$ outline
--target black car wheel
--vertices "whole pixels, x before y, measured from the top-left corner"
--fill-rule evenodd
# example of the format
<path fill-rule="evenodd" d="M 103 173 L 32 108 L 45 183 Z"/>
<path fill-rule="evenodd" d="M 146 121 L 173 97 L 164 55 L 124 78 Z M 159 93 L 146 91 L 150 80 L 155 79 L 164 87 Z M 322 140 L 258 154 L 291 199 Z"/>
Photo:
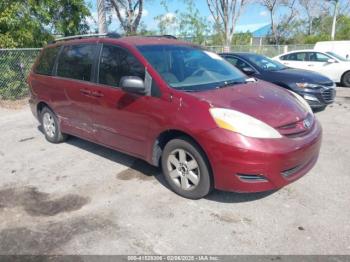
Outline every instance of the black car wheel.
<path fill-rule="evenodd" d="M 47 140 L 52 143 L 59 143 L 64 141 L 67 137 L 67 135 L 63 134 L 60 129 L 59 124 L 57 117 L 52 110 L 47 107 L 44 107 L 41 111 L 40 116 L 42 117 L 40 118 L 43 131 Z"/>
<path fill-rule="evenodd" d="M 199 199 L 209 194 L 213 187 L 210 171 L 210 169 L 203 151 L 192 141 L 186 137 L 182 137 L 180 138 L 174 139 L 168 142 L 165 147 L 162 154 L 162 166 L 163 174 L 168 184 L 174 192 L 186 198 L 193 199 Z"/>
<path fill-rule="evenodd" d="M 342 78 L 341 82 L 342 86 L 346 87 L 350 87 L 350 71 L 346 72 L 342 77 Z"/>

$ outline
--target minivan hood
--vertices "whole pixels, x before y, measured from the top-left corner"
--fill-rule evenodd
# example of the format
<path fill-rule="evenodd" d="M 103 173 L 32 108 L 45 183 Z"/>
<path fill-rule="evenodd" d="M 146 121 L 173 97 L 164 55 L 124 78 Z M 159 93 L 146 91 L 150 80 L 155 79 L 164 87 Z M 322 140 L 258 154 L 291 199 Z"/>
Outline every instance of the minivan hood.
<path fill-rule="evenodd" d="M 213 107 L 232 109 L 252 116 L 276 128 L 299 121 L 307 117 L 308 112 L 294 96 L 294 95 L 282 88 L 267 82 L 260 80 L 256 82 L 236 85 L 213 90 L 187 93 L 209 103 Z"/>
<path fill-rule="evenodd" d="M 301 83 L 305 82 L 322 85 L 327 85 L 332 84 L 332 80 L 331 80 L 327 77 L 321 74 L 312 71 L 300 69 L 287 68 L 282 70 L 276 71 L 270 71 L 269 73 L 274 79 L 274 81 L 280 81 L 292 83 Z"/>

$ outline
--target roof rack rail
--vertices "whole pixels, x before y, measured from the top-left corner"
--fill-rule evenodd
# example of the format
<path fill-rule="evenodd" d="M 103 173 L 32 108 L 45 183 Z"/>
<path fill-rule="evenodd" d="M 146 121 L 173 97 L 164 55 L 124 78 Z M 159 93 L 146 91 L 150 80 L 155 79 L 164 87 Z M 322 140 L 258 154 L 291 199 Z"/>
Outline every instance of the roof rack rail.
<path fill-rule="evenodd" d="M 72 36 L 62 37 L 56 39 L 51 43 L 59 42 L 57 41 L 62 41 L 78 39 L 88 38 L 95 37 L 106 37 L 115 38 L 119 38 L 122 36 L 117 33 L 106 33 L 102 34 L 92 34 L 76 35 Z"/>
<path fill-rule="evenodd" d="M 161 37 L 171 39 L 177 39 L 177 37 L 174 37 L 176 36 L 165 34 L 167 35 L 155 35 L 145 36 L 148 37 Z"/>

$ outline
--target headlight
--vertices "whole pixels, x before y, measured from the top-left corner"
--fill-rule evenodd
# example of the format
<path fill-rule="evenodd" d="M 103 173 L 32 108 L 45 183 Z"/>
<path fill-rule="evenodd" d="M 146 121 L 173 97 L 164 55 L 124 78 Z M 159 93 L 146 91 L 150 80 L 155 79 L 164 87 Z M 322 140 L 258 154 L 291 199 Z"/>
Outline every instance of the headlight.
<path fill-rule="evenodd" d="M 253 117 L 237 111 L 228 109 L 220 108 L 211 108 L 210 113 L 217 125 L 221 128 L 235 132 L 249 137 L 260 138 L 280 138 L 282 137 L 279 132 L 272 127 L 257 119 Z"/>
<path fill-rule="evenodd" d="M 293 94 L 300 103 L 303 108 L 311 114 L 313 115 L 313 112 L 310 106 L 305 100 L 304 98 L 303 98 L 299 95 L 292 91 L 288 90 L 289 92 Z"/>
<path fill-rule="evenodd" d="M 300 88 L 315 88 L 320 87 L 316 84 L 313 84 L 305 82 L 306 83 L 296 83 L 296 86 Z"/>

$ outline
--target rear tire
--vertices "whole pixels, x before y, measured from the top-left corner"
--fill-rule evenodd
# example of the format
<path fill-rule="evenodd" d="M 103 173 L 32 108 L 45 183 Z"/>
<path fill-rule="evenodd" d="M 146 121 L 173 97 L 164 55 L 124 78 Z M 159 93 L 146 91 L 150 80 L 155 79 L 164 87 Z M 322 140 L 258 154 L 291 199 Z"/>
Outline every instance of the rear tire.
<path fill-rule="evenodd" d="M 210 169 L 204 153 L 195 143 L 186 137 L 182 137 L 172 140 L 167 143 L 162 153 L 162 159 L 161 161 L 163 173 L 165 179 L 172 190 L 179 195 L 191 199 L 199 199 L 207 195 L 212 191 L 213 187 L 212 177 L 210 173 Z"/>
<path fill-rule="evenodd" d="M 47 107 L 45 107 L 41 110 L 40 115 L 40 120 L 43 132 L 44 132 L 45 137 L 49 142 L 54 143 L 60 143 L 66 140 L 67 136 L 61 132 L 58 119 L 57 117 L 52 110 Z"/>
<path fill-rule="evenodd" d="M 342 86 L 346 87 L 350 87 L 350 71 L 349 71 L 345 73 L 344 74 L 342 77 L 341 82 Z"/>

